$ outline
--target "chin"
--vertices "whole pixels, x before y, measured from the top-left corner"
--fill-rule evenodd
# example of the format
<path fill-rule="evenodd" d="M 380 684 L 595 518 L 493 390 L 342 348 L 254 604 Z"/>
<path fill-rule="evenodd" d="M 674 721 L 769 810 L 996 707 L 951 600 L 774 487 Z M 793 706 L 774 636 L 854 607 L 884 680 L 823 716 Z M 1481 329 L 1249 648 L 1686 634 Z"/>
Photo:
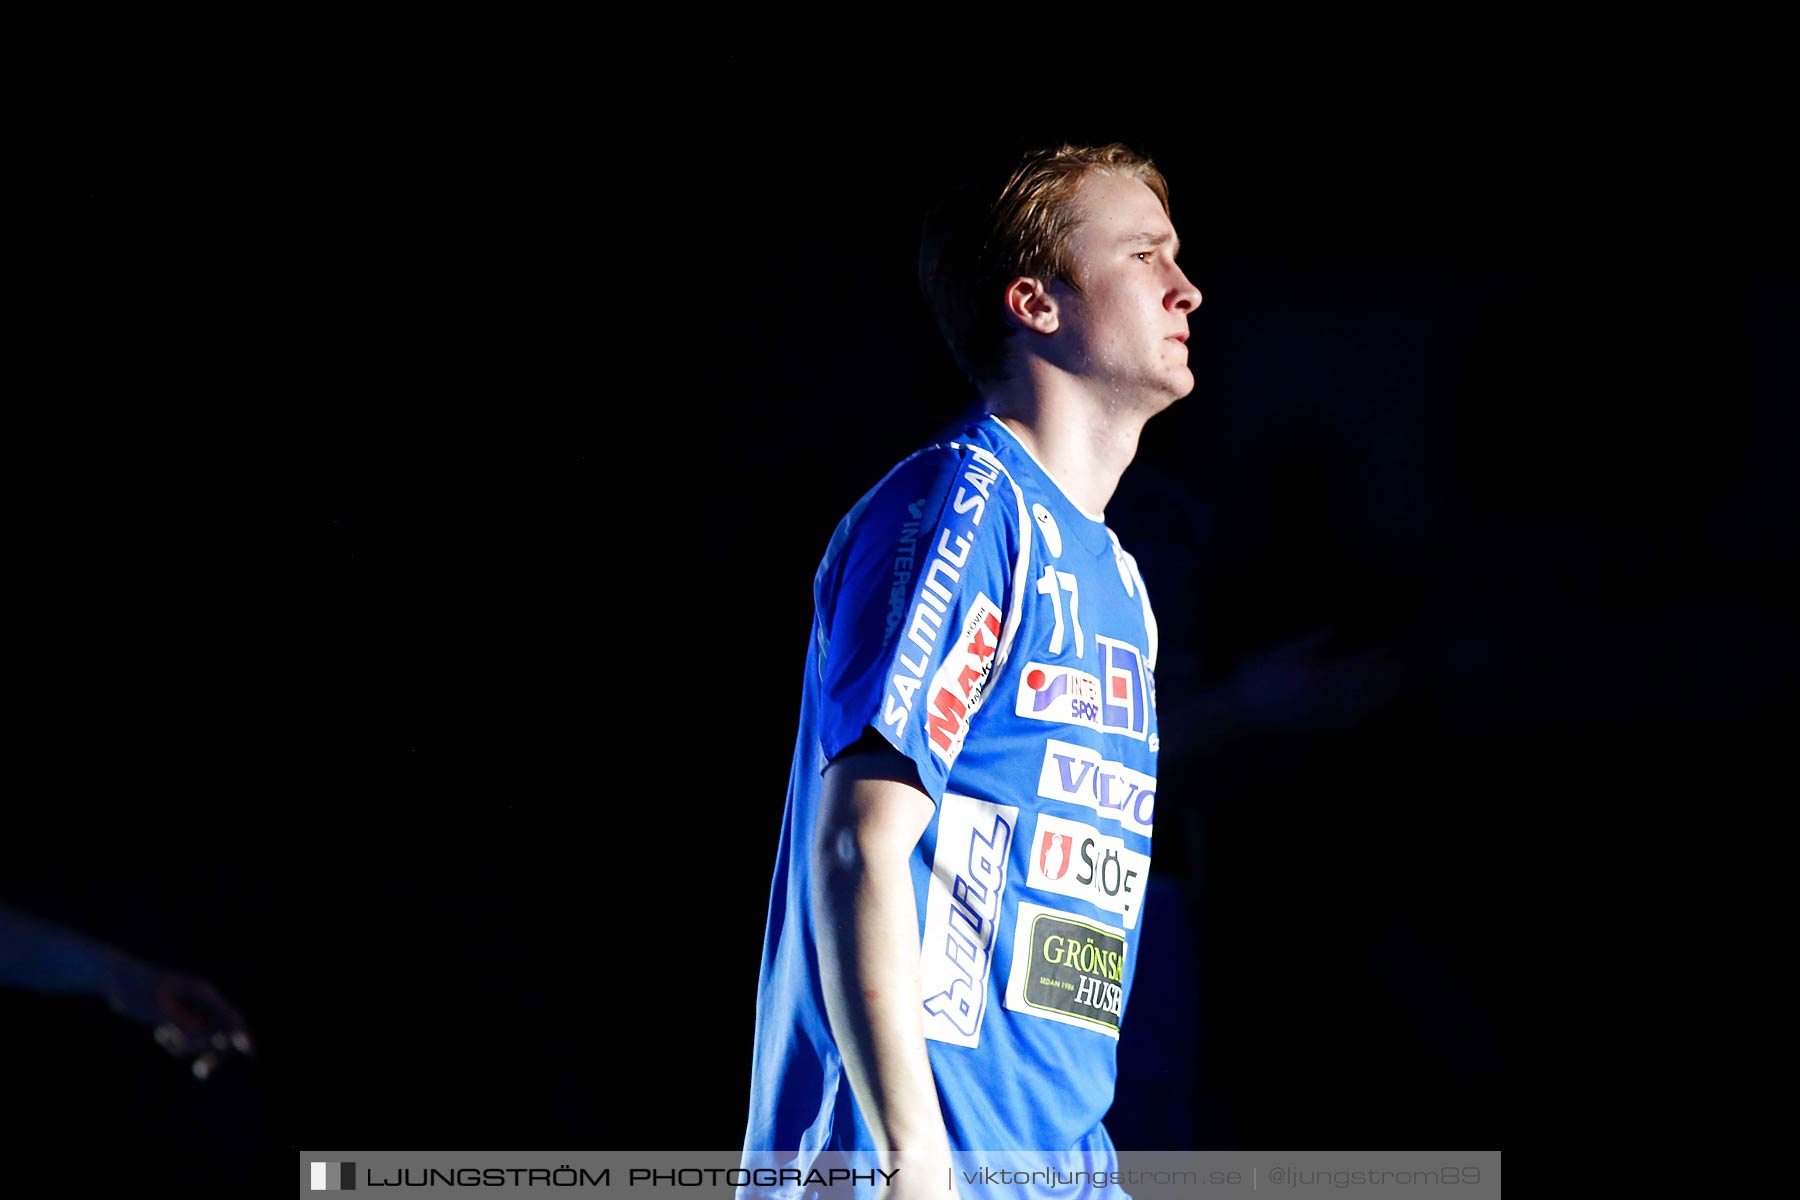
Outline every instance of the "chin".
<path fill-rule="evenodd" d="M 1143 393 L 1137 409 L 1146 419 L 1170 407 L 1186 393 L 1178 393 L 1168 387 Z"/>
<path fill-rule="evenodd" d="M 1166 407 L 1170 404 L 1191 394 L 1196 386 L 1196 381 L 1191 371 L 1184 371 L 1179 377 L 1171 381 L 1169 390 L 1162 394 L 1160 407 Z"/>

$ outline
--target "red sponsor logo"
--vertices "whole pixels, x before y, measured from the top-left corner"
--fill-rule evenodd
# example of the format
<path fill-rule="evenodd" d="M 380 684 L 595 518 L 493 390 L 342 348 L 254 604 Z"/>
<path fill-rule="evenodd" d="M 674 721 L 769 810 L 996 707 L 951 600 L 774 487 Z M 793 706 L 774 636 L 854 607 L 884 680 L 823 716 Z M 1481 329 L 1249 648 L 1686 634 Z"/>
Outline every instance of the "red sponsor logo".
<path fill-rule="evenodd" d="M 932 711 L 928 718 L 928 734 L 939 750 L 946 753 L 960 740 L 969 710 L 979 704 L 980 694 L 991 671 L 1001 629 L 998 613 L 987 611 L 976 621 L 972 636 L 960 649 L 963 660 L 953 684 L 940 686 L 931 702 Z"/>

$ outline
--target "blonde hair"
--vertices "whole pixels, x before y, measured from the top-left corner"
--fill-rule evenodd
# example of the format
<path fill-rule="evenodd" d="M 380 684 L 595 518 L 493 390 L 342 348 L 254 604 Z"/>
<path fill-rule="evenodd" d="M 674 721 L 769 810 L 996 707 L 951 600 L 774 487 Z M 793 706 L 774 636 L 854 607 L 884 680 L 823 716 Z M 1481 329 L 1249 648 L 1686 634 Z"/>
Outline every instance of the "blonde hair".
<path fill-rule="evenodd" d="M 1004 377 L 1006 342 L 1014 331 L 1000 304 L 1003 289 L 1013 278 L 1028 276 L 1082 290 L 1071 247 L 1073 232 L 1085 217 L 1075 200 L 1080 184 L 1090 174 L 1120 175 L 1137 179 L 1149 187 L 1169 214 L 1167 182 L 1151 161 L 1119 142 L 1097 147 L 1067 145 L 1032 151 L 1004 171 L 970 176 L 944 196 L 926 217 L 920 238 L 919 279 L 923 296 L 955 361 L 972 383 L 996 382 Z"/>

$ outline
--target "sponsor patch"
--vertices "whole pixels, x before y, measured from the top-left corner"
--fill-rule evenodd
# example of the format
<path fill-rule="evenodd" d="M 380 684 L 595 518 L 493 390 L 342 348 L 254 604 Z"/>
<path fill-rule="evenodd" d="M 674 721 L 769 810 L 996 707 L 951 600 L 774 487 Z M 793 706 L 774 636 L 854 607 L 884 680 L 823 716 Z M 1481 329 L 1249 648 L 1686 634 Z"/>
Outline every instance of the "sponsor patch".
<path fill-rule="evenodd" d="M 1027 661 L 1022 670 L 1016 708 L 1017 715 L 1034 719 L 1100 729 L 1100 683 L 1096 677 L 1078 669 Z"/>
<path fill-rule="evenodd" d="M 1147 737 L 1150 710 L 1143 658 L 1137 649 L 1127 642 L 1096 635 L 1101 671 L 1098 676 L 1070 667 L 1027 661 L 1022 672 L 1015 711 L 1019 716 L 1058 723 L 1078 725 L 1104 732 L 1118 733 L 1141 741 Z"/>
<path fill-rule="evenodd" d="M 1006 880 L 1008 859 L 1018 819 L 1017 808 L 945 792 L 940 809 L 939 830 L 928 892 L 920 964 L 926 1038 L 973 1048 L 979 1045 L 980 1027 L 985 1010 L 995 938 Z"/>
<path fill-rule="evenodd" d="M 1123 641 L 1095 635 L 1100 650 L 1102 691 L 1101 724 L 1106 731 L 1124 733 L 1141 741 L 1147 735 L 1149 706 L 1142 654 L 1133 646 Z"/>
<path fill-rule="evenodd" d="M 1036 794 L 1042 797 L 1081 805 L 1095 811 L 1099 817 L 1119 822 L 1122 827 L 1147 837 L 1152 836 L 1157 782 L 1153 777 L 1102 757 L 1099 752 L 1084 746 L 1052 738 L 1047 741 Z"/>
<path fill-rule="evenodd" d="M 951 648 L 931 681 L 927 695 L 926 732 L 932 752 L 947 765 L 953 762 L 962 746 L 970 718 L 978 708 L 992 673 L 1001 635 L 1001 618 L 998 606 L 978 590 L 962 627 L 958 643 Z"/>
<path fill-rule="evenodd" d="M 1103 1033 L 1117 1039 L 1120 1020 L 1126 948 L 1124 931 L 1022 900 L 1018 905 L 1011 971 L 1004 1000 L 1007 1009 Z"/>
<path fill-rule="evenodd" d="M 1121 915 L 1125 930 L 1134 929 L 1150 866 L 1150 857 L 1127 848 L 1120 838 L 1108 836 L 1088 825 L 1047 814 L 1039 814 L 1034 831 L 1027 886 L 1086 901 L 1101 909 Z"/>

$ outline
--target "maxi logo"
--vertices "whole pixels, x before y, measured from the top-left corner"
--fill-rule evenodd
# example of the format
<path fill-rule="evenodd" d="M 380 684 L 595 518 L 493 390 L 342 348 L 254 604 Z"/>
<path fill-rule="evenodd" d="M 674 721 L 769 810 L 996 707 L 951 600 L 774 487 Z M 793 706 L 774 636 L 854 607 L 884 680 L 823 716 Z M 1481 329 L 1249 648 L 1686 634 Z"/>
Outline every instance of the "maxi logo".
<path fill-rule="evenodd" d="M 946 792 L 940 807 L 938 838 L 933 860 L 920 953 L 920 971 L 925 1033 L 929 1039 L 970 1047 L 978 1046 L 1010 855 L 1019 809 Z"/>
<path fill-rule="evenodd" d="M 1022 900 L 1017 905 L 1010 973 L 1003 1003 L 1013 1011 L 1097 1032 L 1117 1039 L 1124 1001 L 1125 962 L 1128 951 L 1126 931 Z"/>
<path fill-rule="evenodd" d="M 1118 822 L 1126 830 L 1152 837 L 1157 783 L 1156 778 L 1101 756 L 1099 752 L 1084 746 L 1052 738 L 1047 740 L 1036 794 L 1047 799 L 1063 801 L 1092 809 L 1102 818 Z"/>
<path fill-rule="evenodd" d="M 1089 902 L 1104 911 L 1120 914 L 1125 929 L 1134 929 L 1150 865 L 1149 856 L 1127 848 L 1120 838 L 1105 835 L 1088 825 L 1047 814 L 1039 814 L 1032 840 L 1041 849 L 1030 865 L 1026 886 Z M 1075 848 L 1072 862 L 1069 849 Z M 1052 846 L 1062 847 L 1053 854 Z"/>
<path fill-rule="evenodd" d="M 948 766 L 961 749 L 969 718 L 979 706 L 992 672 L 1001 632 L 999 607 L 978 591 L 956 646 L 952 648 L 932 680 L 930 711 L 926 714 L 928 735 L 932 751 Z"/>
<path fill-rule="evenodd" d="M 966 463 L 962 481 L 950 505 L 951 517 L 938 534 L 932 559 L 916 585 L 917 602 L 906 635 L 895 651 L 893 668 L 881 711 L 882 722 L 900 733 L 913 709 L 915 695 L 924 683 L 927 666 L 934 658 L 939 632 L 947 615 L 954 609 L 957 593 L 953 588 L 961 583 L 988 498 L 988 487 L 999 477 L 999 468 L 976 457 Z M 969 620 L 963 620 L 962 632 L 970 632 Z M 938 751 L 946 762 L 955 755 Z"/>

